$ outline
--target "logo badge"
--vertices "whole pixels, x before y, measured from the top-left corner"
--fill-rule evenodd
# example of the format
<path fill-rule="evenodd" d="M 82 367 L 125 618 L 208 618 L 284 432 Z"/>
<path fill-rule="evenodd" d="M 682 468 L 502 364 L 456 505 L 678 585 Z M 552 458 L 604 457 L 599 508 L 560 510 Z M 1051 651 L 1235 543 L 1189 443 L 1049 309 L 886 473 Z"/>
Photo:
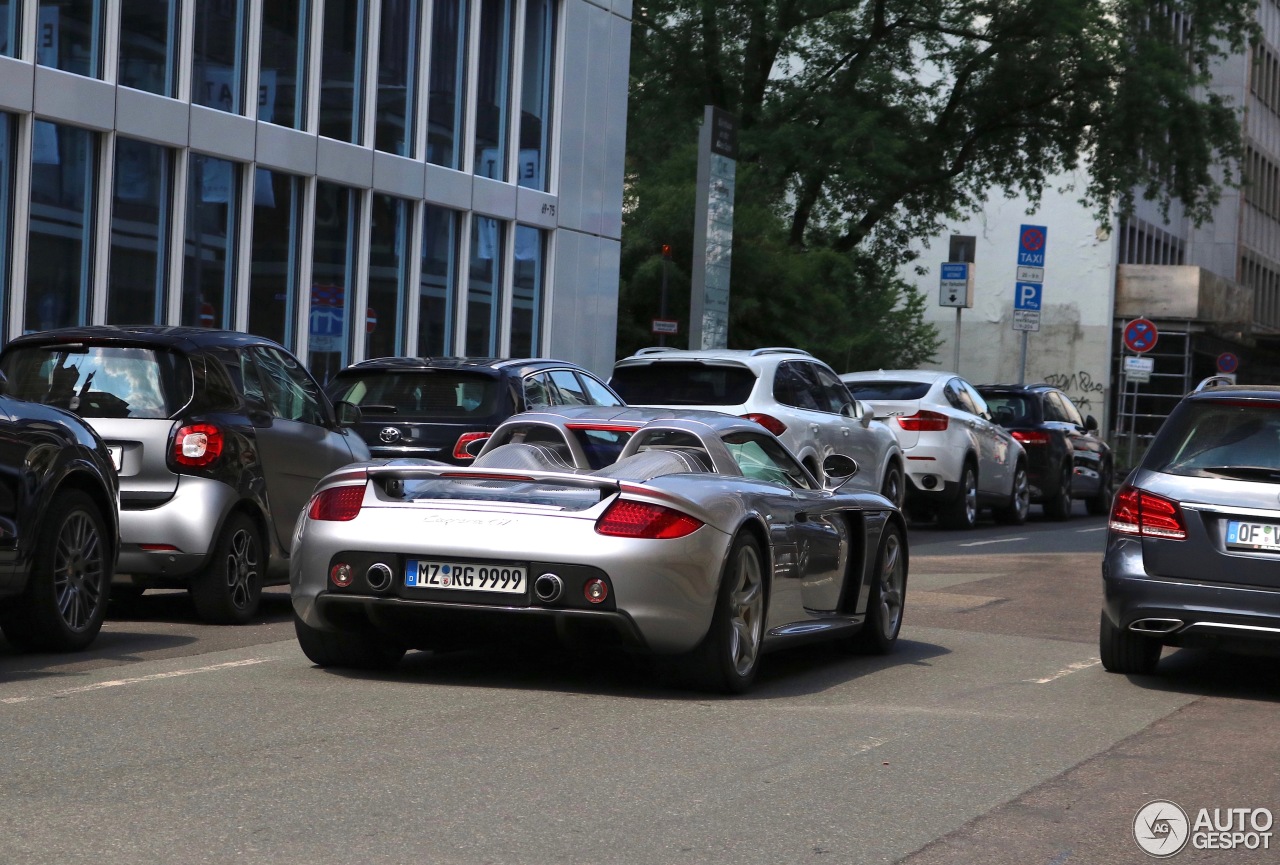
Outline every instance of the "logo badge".
<path fill-rule="evenodd" d="M 380 431 L 379 436 L 380 440 L 385 443 L 393 443 L 401 439 L 401 431 L 394 427 L 385 427 Z"/>
<path fill-rule="evenodd" d="M 1188 842 L 1190 824 L 1185 811 L 1175 803 L 1165 800 L 1155 800 L 1142 807 L 1135 816 L 1132 828 L 1135 841 L 1144 852 L 1156 858 L 1169 858 L 1180 852 Z"/>

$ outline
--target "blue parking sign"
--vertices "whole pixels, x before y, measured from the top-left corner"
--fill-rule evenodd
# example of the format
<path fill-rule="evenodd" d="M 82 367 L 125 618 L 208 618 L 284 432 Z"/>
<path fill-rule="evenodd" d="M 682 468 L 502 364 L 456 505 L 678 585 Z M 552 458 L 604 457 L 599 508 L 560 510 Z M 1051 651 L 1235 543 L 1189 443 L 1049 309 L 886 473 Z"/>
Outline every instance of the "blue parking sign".
<path fill-rule="evenodd" d="M 1041 310 L 1043 285 L 1037 283 L 1017 282 L 1015 289 L 1015 297 L 1014 308 L 1018 310 Z"/>

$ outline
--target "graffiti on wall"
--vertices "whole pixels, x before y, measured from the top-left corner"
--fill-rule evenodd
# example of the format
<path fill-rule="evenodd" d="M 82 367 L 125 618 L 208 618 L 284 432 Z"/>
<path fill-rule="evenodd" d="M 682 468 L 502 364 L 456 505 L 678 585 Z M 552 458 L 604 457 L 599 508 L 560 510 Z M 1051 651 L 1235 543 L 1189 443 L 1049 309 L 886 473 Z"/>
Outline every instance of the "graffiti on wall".
<path fill-rule="evenodd" d="M 1082 412 L 1090 412 L 1101 409 L 1105 386 L 1103 381 L 1096 380 L 1091 373 L 1085 370 L 1079 370 L 1073 373 L 1056 373 L 1045 376 L 1045 382 L 1064 391 Z M 1097 406 L 1093 403 L 1097 399 Z"/>

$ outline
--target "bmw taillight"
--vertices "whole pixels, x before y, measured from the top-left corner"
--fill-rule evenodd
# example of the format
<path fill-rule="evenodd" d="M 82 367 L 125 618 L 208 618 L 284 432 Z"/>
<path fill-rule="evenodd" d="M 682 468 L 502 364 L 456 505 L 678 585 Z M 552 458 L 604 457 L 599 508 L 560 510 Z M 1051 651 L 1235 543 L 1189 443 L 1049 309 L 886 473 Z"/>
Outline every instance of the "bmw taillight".
<path fill-rule="evenodd" d="M 1047 431 L 1037 430 L 1024 431 L 1022 430 L 1016 430 L 1011 432 L 1012 437 L 1024 445 L 1048 445 L 1050 441 L 1050 435 Z"/>
<path fill-rule="evenodd" d="M 949 418 L 944 414 L 927 410 L 921 410 L 910 416 L 898 416 L 896 420 L 901 428 L 908 431 L 921 432 L 928 432 L 945 431 L 948 427 Z"/>
<path fill-rule="evenodd" d="M 595 528 L 598 533 L 609 536 L 644 539 L 672 539 L 685 537 L 704 525 L 700 520 L 676 510 L 660 505 L 619 499 L 614 502 L 597 521 Z"/>
<path fill-rule="evenodd" d="M 759 424 L 776 436 L 781 436 L 787 429 L 786 425 L 778 419 L 772 416 L 761 413 L 750 413 L 742 416 L 745 418 L 753 421 Z"/>
<path fill-rule="evenodd" d="M 1187 537 L 1186 527 L 1180 506 L 1174 501 L 1136 488 L 1126 484 L 1116 493 L 1108 527 L 1113 531 L 1123 534 L 1164 539 L 1181 540 Z"/>
<path fill-rule="evenodd" d="M 350 521 L 359 514 L 365 493 L 365 484 L 330 487 L 321 491 L 312 498 L 308 510 L 308 517 L 313 520 L 338 521 Z"/>
<path fill-rule="evenodd" d="M 203 468 L 211 465 L 219 458 L 224 446 L 224 435 L 220 428 L 213 424 L 197 423 L 183 426 L 175 434 L 172 453 L 173 461 L 180 466 L 192 468 Z"/>
<path fill-rule="evenodd" d="M 453 452 L 453 458 L 461 460 L 475 459 L 476 453 L 468 448 L 491 437 L 492 432 L 469 432 L 461 435 L 456 442 Z M 480 449 L 476 447 L 476 452 Z"/>

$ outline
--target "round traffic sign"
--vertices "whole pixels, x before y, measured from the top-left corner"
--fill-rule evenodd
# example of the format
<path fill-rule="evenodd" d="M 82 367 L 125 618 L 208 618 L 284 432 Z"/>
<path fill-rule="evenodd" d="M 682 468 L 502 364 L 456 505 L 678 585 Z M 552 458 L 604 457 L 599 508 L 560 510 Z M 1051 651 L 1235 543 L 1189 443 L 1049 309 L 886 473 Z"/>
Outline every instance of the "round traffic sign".
<path fill-rule="evenodd" d="M 1239 366 L 1239 357 L 1235 354 L 1231 352 L 1225 352 L 1218 355 L 1216 363 L 1217 369 L 1220 373 L 1229 374 L 1235 373 Z"/>
<path fill-rule="evenodd" d="M 1158 331 L 1155 324 L 1146 318 L 1138 318 L 1127 323 L 1124 328 L 1123 339 L 1125 346 L 1132 351 L 1139 353 L 1147 352 L 1155 346 L 1158 339 Z"/>
<path fill-rule="evenodd" d="M 375 331 L 377 320 L 377 312 L 371 307 L 367 308 L 366 323 L 366 332 L 371 334 Z"/>
<path fill-rule="evenodd" d="M 215 323 L 216 311 L 214 305 L 206 301 L 200 304 L 199 321 L 201 327 L 213 327 Z"/>
<path fill-rule="evenodd" d="M 1045 246 L 1045 233 L 1036 227 L 1026 227 L 1022 233 L 1021 238 L 1021 247 L 1027 251 L 1034 252 L 1038 251 Z"/>

